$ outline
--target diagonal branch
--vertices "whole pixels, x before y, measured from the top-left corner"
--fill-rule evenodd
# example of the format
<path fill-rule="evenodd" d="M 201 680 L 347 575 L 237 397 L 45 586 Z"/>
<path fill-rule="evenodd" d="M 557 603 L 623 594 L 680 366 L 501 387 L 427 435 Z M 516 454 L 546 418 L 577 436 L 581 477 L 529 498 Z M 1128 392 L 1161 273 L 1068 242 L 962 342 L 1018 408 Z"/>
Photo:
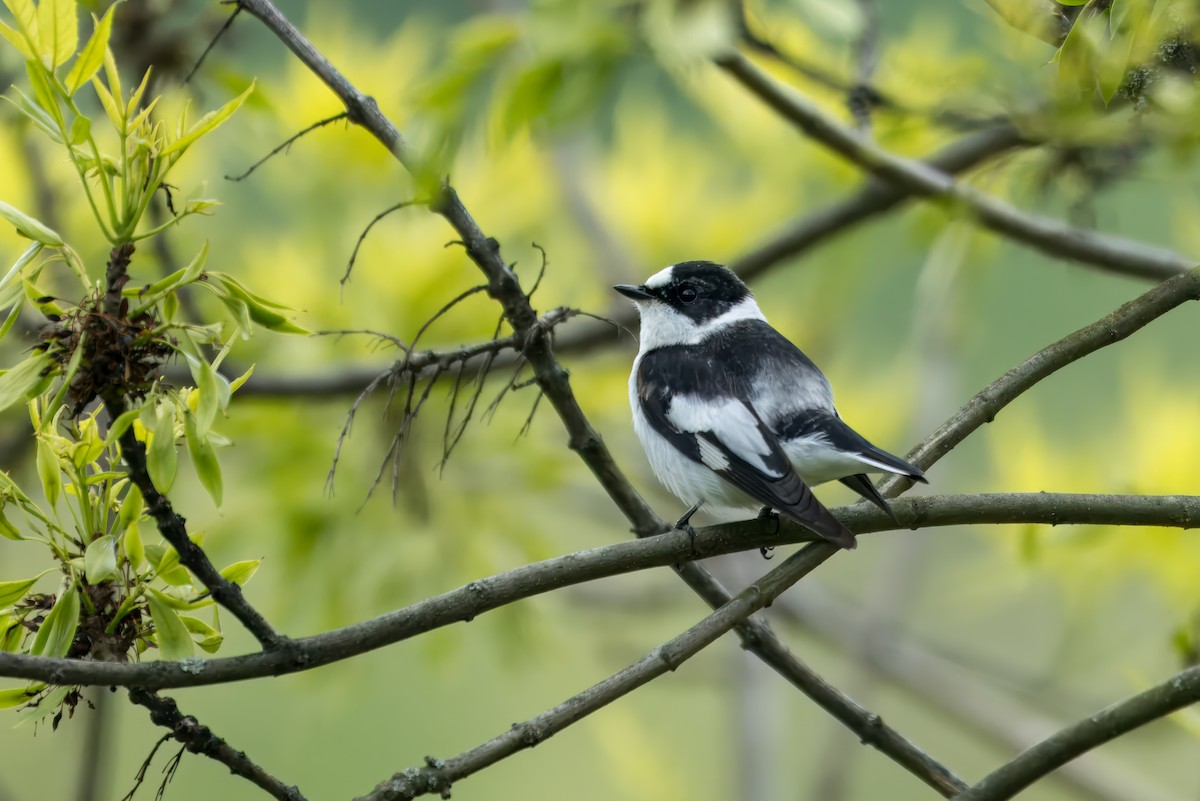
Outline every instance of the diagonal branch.
<path fill-rule="evenodd" d="M 587 581 L 724 554 L 812 541 L 814 535 L 795 522 L 752 520 L 697 529 L 694 544 L 684 531 L 616 543 L 517 567 L 363 622 L 315 635 L 292 640 L 289 648 L 224 658 L 134 663 L 93 662 L 0 652 L 0 676 L 73 685 L 130 686 L 158 689 L 211 685 L 305 671 L 351 658 L 457 622 L 464 622 L 517 601 Z M 1095 495 L 1039 492 L 917 497 L 898 500 L 892 506 L 903 528 L 913 529 L 960 525 L 1014 524 L 1158 526 L 1188 529 L 1200 527 L 1200 496 Z M 882 510 L 862 504 L 835 509 L 835 514 L 856 534 L 890 531 L 897 525 Z M 867 715 L 866 730 L 879 725 Z"/>
<path fill-rule="evenodd" d="M 908 189 L 912 194 L 951 202 L 969 213 L 984 227 L 1050 255 L 1089 264 L 1115 273 L 1161 280 L 1189 269 L 1196 263 L 1172 251 L 1127 239 L 1067 225 L 1056 220 L 1025 212 L 1006 202 L 967 185 L 956 182 L 952 177 L 916 161 L 895 155 L 876 146 L 859 133 L 840 124 L 795 90 L 770 76 L 741 54 L 735 53 L 720 57 L 716 63 L 736 81 L 783 117 L 816 141 L 877 177 Z"/>
<path fill-rule="evenodd" d="M 1200 701 L 1200 667 L 1193 667 L 1150 689 L 1112 705 L 1049 737 L 991 773 L 956 798 L 966 801 L 1004 801 L 1013 797 L 1036 781 L 1088 751 L 1148 723 Z"/>
<path fill-rule="evenodd" d="M 248 757 L 244 752 L 236 750 L 192 716 L 182 714 L 174 700 L 151 691 L 139 688 L 131 688 L 128 695 L 131 701 L 148 709 L 153 724 L 169 729 L 173 738 L 185 746 L 188 751 L 206 756 L 228 767 L 231 773 L 243 777 L 280 801 L 307 801 L 297 787 L 285 785 Z"/>

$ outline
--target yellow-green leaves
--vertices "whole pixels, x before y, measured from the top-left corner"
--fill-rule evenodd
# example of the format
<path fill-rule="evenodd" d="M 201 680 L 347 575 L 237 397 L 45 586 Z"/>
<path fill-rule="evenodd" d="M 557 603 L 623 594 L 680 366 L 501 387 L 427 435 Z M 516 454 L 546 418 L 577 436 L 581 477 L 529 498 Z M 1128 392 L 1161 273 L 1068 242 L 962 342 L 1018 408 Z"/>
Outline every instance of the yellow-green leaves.
<path fill-rule="evenodd" d="M 147 452 L 147 467 L 152 481 L 159 492 L 166 494 L 173 484 L 177 470 L 177 459 L 175 433 L 175 415 L 173 405 L 168 401 L 164 401 L 156 408 L 154 416 L 153 433 Z"/>
<path fill-rule="evenodd" d="M 78 35 L 77 6 L 75 0 L 42 0 L 37 8 L 37 23 L 40 42 L 40 55 L 46 67 L 52 71 L 72 57 L 78 44 Z"/>
<path fill-rule="evenodd" d="M 80 606 L 80 597 L 75 585 L 71 584 L 60 595 L 39 628 L 31 650 L 31 654 L 52 657 L 64 657 L 68 653 L 78 625 Z"/>
<path fill-rule="evenodd" d="M 157 590 L 150 589 L 147 595 L 148 604 L 155 627 L 155 636 L 162 658 L 166 660 L 176 660 L 192 656 L 194 652 L 193 642 L 186 626 L 176 611 L 169 605 L 165 596 Z"/>
<path fill-rule="evenodd" d="M 105 54 L 111 34 L 113 12 L 117 4 L 113 3 L 98 21 L 93 14 L 94 28 L 93 33 L 76 60 L 68 74 L 65 83 L 68 94 L 73 96 L 81 87 L 92 79 L 103 65 Z"/>
<path fill-rule="evenodd" d="M 36 353 L 0 375 L 0 410 L 6 409 L 13 404 L 26 399 L 36 393 L 45 381 L 46 377 L 42 374 L 52 366 L 52 359 L 44 353 Z"/>
<path fill-rule="evenodd" d="M 10 606 L 25 596 L 41 576 L 36 576 L 29 579 L 12 581 L 0 582 L 0 607 L 5 607 Z"/>
<path fill-rule="evenodd" d="M 215 453 L 207 434 L 201 434 L 198 428 L 197 417 L 189 411 L 184 412 L 185 433 L 189 454 L 198 478 L 217 506 L 221 505 L 223 490 L 221 472 Z"/>
<path fill-rule="evenodd" d="M 0 216 L 14 226 L 18 234 L 27 238 L 43 244 L 57 247 L 63 245 L 64 241 L 57 233 L 34 218 L 0 200 Z"/>
<path fill-rule="evenodd" d="M 114 577 L 117 573 L 117 565 L 116 544 L 112 535 L 102 535 L 89 544 L 84 553 L 84 568 L 88 583 L 94 585 Z"/>
<path fill-rule="evenodd" d="M 229 582 L 240 585 L 245 585 L 255 573 L 261 563 L 261 560 L 246 560 L 233 563 L 220 570 L 220 574 Z"/>
<path fill-rule="evenodd" d="M 283 315 L 280 311 L 290 311 L 289 307 L 270 301 L 247 290 L 240 282 L 228 275 L 220 272 L 208 272 L 208 282 L 202 284 L 218 295 L 233 314 L 243 330 L 247 330 L 251 321 L 265 328 L 280 333 L 308 334 L 307 330 L 300 327 Z"/>
<path fill-rule="evenodd" d="M 166 145 L 161 152 L 164 156 L 183 151 L 202 137 L 215 130 L 232 116 L 254 90 L 253 83 L 249 88 L 217 110 L 207 113 L 176 140 Z"/>

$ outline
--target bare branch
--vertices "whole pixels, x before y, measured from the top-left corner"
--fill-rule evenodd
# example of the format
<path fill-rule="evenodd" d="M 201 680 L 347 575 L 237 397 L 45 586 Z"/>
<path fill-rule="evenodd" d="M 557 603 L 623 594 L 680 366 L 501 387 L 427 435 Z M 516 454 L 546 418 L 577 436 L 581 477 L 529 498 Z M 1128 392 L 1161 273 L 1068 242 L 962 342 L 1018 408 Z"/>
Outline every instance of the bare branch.
<path fill-rule="evenodd" d="M 1041 350 L 974 395 L 960 410 L 910 452 L 909 458 L 924 467 L 938 460 L 981 426 L 992 421 L 1003 408 L 1043 379 L 1066 366 L 1100 349 L 1121 341 L 1154 320 L 1187 301 L 1200 299 L 1200 266 L 1165 281 L 1097 321 L 1074 332 Z M 887 495 L 900 492 L 913 485 L 911 481 L 896 476 L 881 483 L 880 491 Z"/>
<path fill-rule="evenodd" d="M 1089 750 L 1200 700 L 1200 667 L 1194 667 L 1177 674 L 1165 682 L 1097 712 L 1044 740 L 988 775 L 958 797 L 963 801 L 1003 801 L 1011 798 L 1038 780 Z"/>
<path fill-rule="evenodd" d="M 427 764 L 395 774 L 357 801 L 395 801 L 435 793 L 447 797 L 453 784 L 522 750 L 535 746 L 567 727 L 669 671 L 674 671 L 683 663 L 755 612 L 770 604 L 776 597 L 823 560 L 813 560 L 813 553 L 833 548 L 823 543 L 813 543 L 795 554 L 703 620 L 626 668 L 542 714 L 513 726 L 507 731 L 476 747 L 448 760 L 427 759 Z"/>
<path fill-rule="evenodd" d="M 226 180 L 240 182 L 248 177 L 267 161 L 279 153 L 289 150 L 292 144 L 307 134 L 313 131 L 337 121 L 349 117 L 346 111 L 341 113 L 325 118 L 306 127 L 274 148 L 265 156 L 255 162 L 242 173 L 235 176 L 225 175 Z"/>
<path fill-rule="evenodd" d="M 62 684 L 131 686 L 158 689 L 208 685 L 300 672 L 357 656 L 456 622 L 464 622 L 513 602 L 586 581 L 728 553 L 813 541 L 813 535 L 795 522 L 751 520 L 697 529 L 695 543 L 682 531 L 590 549 L 515 568 L 366 621 L 312 636 L 292 640 L 290 648 L 231 657 L 138 663 L 111 663 L 39 657 L 0 651 L 0 676 Z M 912 529 L 960 525 L 1014 524 L 1157 526 L 1188 529 L 1200 527 L 1200 496 L 1097 495 L 1046 493 L 1006 493 L 906 498 L 892 504 L 902 527 Z M 833 510 L 856 535 L 893 530 L 896 525 L 887 514 L 872 506 L 858 505 Z"/>
<path fill-rule="evenodd" d="M 254 762 L 244 752 L 236 750 L 193 717 L 183 715 L 174 700 L 145 689 L 133 688 L 129 692 L 130 701 L 149 709 L 152 723 L 169 729 L 172 737 L 184 745 L 188 751 L 205 756 L 223 764 L 235 775 L 243 777 L 280 801 L 307 801 L 297 787 L 285 785 Z M 144 774 L 144 769 L 139 775 L 139 783 Z"/>
<path fill-rule="evenodd" d="M 838 123 L 793 89 L 772 78 L 743 56 L 735 53 L 718 58 L 717 64 L 753 94 L 816 141 L 872 174 L 889 182 L 906 187 L 913 194 L 954 202 L 985 227 L 1050 255 L 1092 265 L 1119 274 L 1162 280 L 1189 269 L 1195 262 L 1175 252 L 1123 238 L 1071 226 L 1049 218 L 1024 212 L 1008 203 L 970 186 L 956 182 L 952 177 L 913 160 L 897 156 L 874 145 L 857 132 Z"/>

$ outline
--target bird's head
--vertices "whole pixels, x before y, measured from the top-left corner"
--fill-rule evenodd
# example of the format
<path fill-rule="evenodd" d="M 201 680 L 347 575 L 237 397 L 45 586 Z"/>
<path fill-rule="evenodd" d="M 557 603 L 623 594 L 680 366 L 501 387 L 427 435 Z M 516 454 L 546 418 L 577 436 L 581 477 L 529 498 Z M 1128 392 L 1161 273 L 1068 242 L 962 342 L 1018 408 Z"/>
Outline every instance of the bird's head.
<path fill-rule="evenodd" d="M 747 286 L 727 268 L 708 261 L 689 261 L 672 265 L 657 273 L 641 285 L 618 284 L 614 289 L 634 302 L 641 316 L 641 346 L 643 350 L 672 345 L 693 344 L 701 341 L 722 327 L 739 320 L 764 318 Z"/>

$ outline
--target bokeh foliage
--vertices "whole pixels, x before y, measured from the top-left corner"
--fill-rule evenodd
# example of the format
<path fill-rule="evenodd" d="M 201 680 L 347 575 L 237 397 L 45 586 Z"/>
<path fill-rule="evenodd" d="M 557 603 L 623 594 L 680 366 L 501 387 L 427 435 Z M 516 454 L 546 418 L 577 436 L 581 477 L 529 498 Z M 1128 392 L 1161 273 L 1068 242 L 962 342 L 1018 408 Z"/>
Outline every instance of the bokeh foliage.
<path fill-rule="evenodd" d="M 481 14 L 456 5 L 280 4 L 452 182 L 528 283 L 550 254 L 535 304 L 612 311 L 611 283 L 637 279 L 684 258 L 732 259 L 792 220 L 860 186 L 860 173 L 800 138 L 705 62 L 713 47 L 737 35 L 721 7 L 561 2 Z M 565 445 L 559 423 L 543 409 L 526 437 L 518 438 L 536 389 L 509 396 L 489 422 L 476 420 L 445 470 L 438 470 L 446 397 L 437 390 L 407 443 L 395 504 L 384 490 L 366 498 L 400 415 L 377 397 L 364 406 L 328 494 L 325 478 L 350 397 L 234 400 L 219 429 L 237 447 L 222 450 L 223 500 L 217 513 L 194 477 L 183 474 L 171 494 L 220 565 L 263 556 L 250 596 L 281 627 L 297 634 L 355 620 L 514 564 L 625 536 L 624 523 Z M 1053 140 L 980 171 L 978 184 L 1022 206 L 1194 252 L 1196 89 L 1186 70 L 1163 58 L 1162 21 L 1186 29 L 1187 3 L 1120 2 L 1053 49 L 1002 21 L 979 3 L 880 3 L 884 36 L 874 83 L 895 105 L 872 112 L 872 135 L 884 148 L 920 156 L 959 135 L 960 121 L 1011 113 L 1030 135 Z M 423 191 L 363 132 L 339 123 L 314 133 L 240 183 L 224 182 L 292 133 L 340 110 L 323 88 L 248 20 L 241 20 L 187 89 L 177 86 L 191 59 L 158 74 L 159 113 L 172 120 L 186 105 L 215 109 L 259 79 L 240 112 L 172 169 L 181 197 L 220 198 L 219 214 L 166 230 L 165 250 L 140 249 L 131 286 L 153 283 L 183 267 L 208 244 L 206 268 L 231 275 L 295 310 L 308 330 L 381 330 L 406 340 L 447 300 L 480 280 L 441 221 L 417 205 L 392 215 L 369 234 L 347 286 L 337 285 L 360 230 L 380 210 Z M 754 287 L 769 317 L 827 370 L 846 418 L 882 445 L 901 452 L 977 388 L 1035 350 L 1141 291 L 1139 282 L 1053 263 L 966 227 L 953 209 L 918 205 L 765 274 Z M 698 605 L 664 575 L 614 581 L 612 593 L 524 603 L 463 627 L 260 691 L 238 688 L 181 693 L 181 703 L 211 710 L 209 723 L 315 796 L 358 790 L 425 753 L 454 753 L 615 669 L 699 615 Z M 927 561 L 901 630 L 946 649 L 1066 720 L 1194 653 L 1198 549 L 1188 532 L 1041 528 L 921 533 Z M 1194 492 L 1200 477 L 1200 381 L 1193 362 L 1195 313 L 1187 308 L 1038 388 L 930 474 L 937 490 Z M 733 795 L 728 654 L 715 649 L 665 685 L 651 687 L 581 728 L 455 790 L 458 797 L 528 797 L 528 767 L 538 760 L 537 795 L 565 786 L 580 797 L 715 798 Z M 75 166 L 8 108 L 0 133 L 0 197 L 60 231 L 95 277 L 111 247 L 79 193 Z M 861 20 L 846 2 L 799 0 L 750 6 L 751 29 L 850 85 Z M 629 430 L 624 384 L 633 339 L 617 332 L 600 354 L 566 356 L 585 409 L 665 516 L 676 506 L 654 486 Z M 396 353 L 370 334 L 259 338 L 237 343 L 235 376 L 254 363 L 257 376 L 331 374 L 355 364 L 384 365 Z M 914 721 L 913 737 L 972 776 L 998 757 L 908 695 L 881 698 L 882 714 Z M 781 689 L 780 760 L 772 777 L 783 788 L 802 782 L 813 759 L 793 768 L 797 744 L 829 736 L 820 715 Z M 887 534 L 812 578 L 846 599 L 861 599 L 897 544 Z M 492 336 L 498 311 L 479 295 L 439 321 L 425 344 L 452 346 Z M 1195 779 L 1169 770 L 1180 741 L 1153 731 L 1113 750 L 1186 793 Z M 113 764 L 122 787 L 155 735 L 136 712 L 122 711 L 125 742 Z M 864 760 L 854 782 L 860 798 L 919 791 L 889 767 Z M 762 63 L 836 113 L 846 115 L 844 91 L 770 59 Z M 220 8 L 178 1 L 153 31 L 197 54 L 205 42 L 176 29 L 173 14 L 209 21 Z M 26 544 L 0 542 L 0 581 L 34 575 L 48 564 Z M 6 748 L 50 762 L 76 732 L 32 739 L 20 728 L 0 736 Z M 187 764 L 172 797 L 204 797 L 229 780 L 210 766 Z M 36 452 L 14 437 L 8 470 L 23 487 L 37 487 Z M 797 649 L 833 677 L 846 669 L 845 659 L 800 631 Z M 69 777 L 4 773 L 2 783 L 25 795 L 65 787 Z M 34 326 L 21 318 L 3 347 L 7 365 L 22 359 Z M 0 263 L 11 264 L 30 244 L 6 228 L 0 234 Z M 284 755 L 324 749 L 342 770 L 296 764 Z M 207 319 L 232 322 L 219 298 L 189 293 Z M 76 297 L 66 271 L 46 274 L 46 295 Z M 0 72 L 23 83 L 21 58 L 5 50 Z M 98 125 L 107 115 L 91 99 L 80 110 Z M 124 14 L 155 6 L 130 2 L 115 12 L 115 36 Z M 1133 36 L 1123 19 L 1157 14 Z M 1070 797 L 1048 785 L 1030 798 Z M 53 572 L 30 589 L 53 593 Z M 1138 80 L 1117 81 L 1121 59 Z M 127 40 L 129 64 L 147 55 Z"/>

